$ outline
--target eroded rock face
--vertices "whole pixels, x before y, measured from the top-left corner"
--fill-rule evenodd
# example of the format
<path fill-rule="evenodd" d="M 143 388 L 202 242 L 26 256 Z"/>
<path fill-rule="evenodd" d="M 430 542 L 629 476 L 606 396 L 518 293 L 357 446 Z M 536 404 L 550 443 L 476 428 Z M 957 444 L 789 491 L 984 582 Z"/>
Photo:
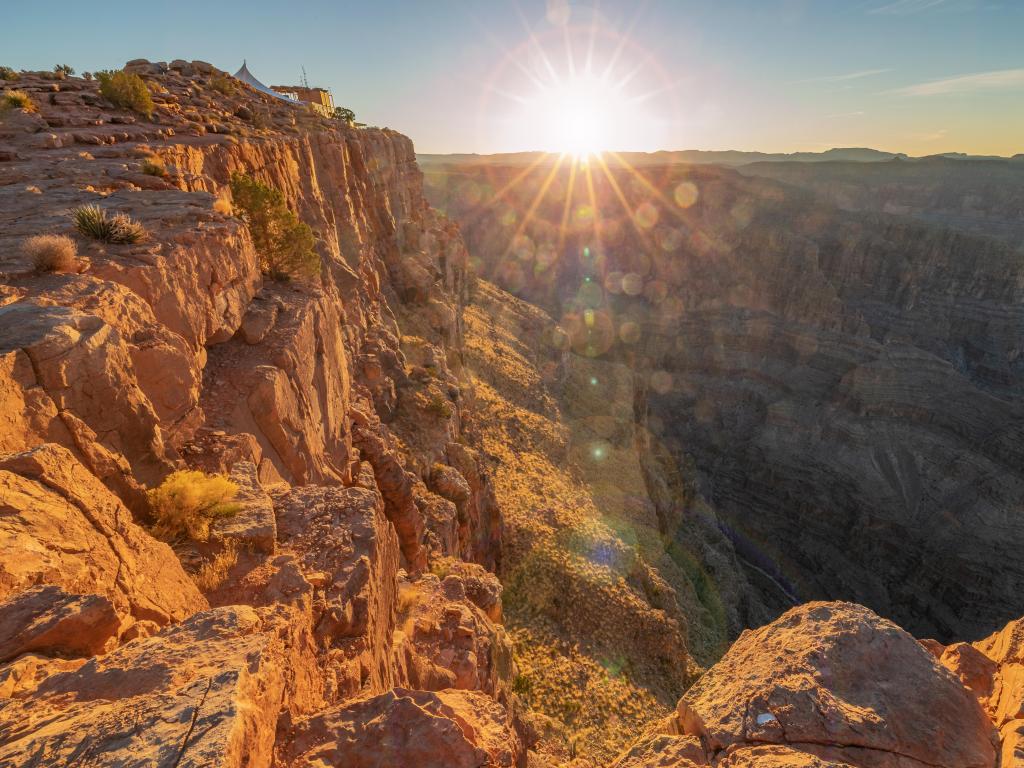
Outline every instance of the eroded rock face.
<path fill-rule="evenodd" d="M 285 617 L 243 606 L 204 611 L 156 636 L 130 643 L 75 670 L 52 674 L 28 697 L 0 702 L 0 764 L 14 766 L 71 765 L 86 759 L 94 766 L 124 765 L 127 759 L 137 765 L 270 766 L 279 710 L 290 707 L 299 713 L 315 699 L 315 694 L 296 685 L 303 663 L 312 665 L 311 645 L 295 641 Z"/>
<path fill-rule="evenodd" d="M 446 690 L 431 692 L 396 689 L 381 695 L 326 712 L 299 724 L 291 749 L 290 764 L 297 766 L 330 766 L 334 768 L 369 768 L 405 765 L 426 768 L 508 768 L 525 765 L 525 751 L 503 707 L 488 697 L 474 692 Z"/>
<path fill-rule="evenodd" d="M 161 625 L 182 619 L 206 607 L 206 602 L 167 545 L 155 540 L 133 522 L 131 514 L 120 501 L 63 447 L 48 444 L 0 459 L 0 546 L 7 555 L 0 562 L 0 598 L 10 598 L 41 583 L 58 586 L 69 595 L 102 595 L 110 601 L 121 623 L 119 632 L 127 631 L 134 622 L 147 621 Z"/>
<path fill-rule="evenodd" d="M 777 765 L 850 765 L 868 768 L 887 766 L 942 766 L 946 768 L 991 768 L 995 763 L 996 732 L 973 696 L 907 633 L 863 607 L 845 603 L 809 603 L 790 611 L 768 626 L 742 634 L 725 656 L 695 684 L 679 702 L 677 717 L 681 733 L 699 736 L 715 765 L 761 765 L 762 758 L 752 750 L 766 743 L 815 756 L 787 763 L 778 756 L 787 750 L 774 750 Z"/>

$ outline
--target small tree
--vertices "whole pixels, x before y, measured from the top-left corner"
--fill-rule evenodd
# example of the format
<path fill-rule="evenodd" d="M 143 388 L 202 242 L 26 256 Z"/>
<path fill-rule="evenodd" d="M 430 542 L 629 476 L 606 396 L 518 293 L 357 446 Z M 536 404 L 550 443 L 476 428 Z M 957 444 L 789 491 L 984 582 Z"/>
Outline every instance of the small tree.
<path fill-rule="evenodd" d="M 100 94 L 115 106 L 130 109 L 140 113 L 147 117 L 151 117 L 155 107 L 151 97 L 150 91 L 145 82 L 136 74 L 120 70 L 96 72 L 96 76 L 100 83 Z"/>
<path fill-rule="evenodd" d="M 54 67 L 54 73 L 61 77 L 61 79 L 75 74 L 74 68 L 66 64 L 59 64 Z"/>
<path fill-rule="evenodd" d="M 294 277 L 311 277 L 317 274 L 320 264 L 319 258 L 314 249 L 315 239 L 311 229 L 288 208 L 284 196 L 280 191 L 245 174 L 233 173 L 231 179 L 231 188 L 234 206 L 240 212 L 248 227 L 261 262 L 261 269 L 275 280 L 287 280 Z"/>
<path fill-rule="evenodd" d="M 355 114 L 353 110 L 343 107 L 336 107 L 332 116 L 336 119 L 351 125 L 355 123 Z"/>

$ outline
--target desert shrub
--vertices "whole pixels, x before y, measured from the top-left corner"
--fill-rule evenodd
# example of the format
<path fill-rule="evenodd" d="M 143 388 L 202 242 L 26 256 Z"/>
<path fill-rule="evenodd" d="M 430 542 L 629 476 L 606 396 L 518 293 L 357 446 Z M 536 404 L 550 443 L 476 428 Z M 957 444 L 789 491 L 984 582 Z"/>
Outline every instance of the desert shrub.
<path fill-rule="evenodd" d="M 148 491 L 147 495 L 153 509 L 154 523 L 152 530 L 159 538 L 174 539 L 186 535 L 191 538 L 201 540 L 208 538 L 210 523 L 216 519 L 232 515 L 238 511 L 239 505 L 230 503 L 238 490 L 238 486 L 223 475 L 207 475 L 202 472 L 193 470 L 180 470 L 171 474 L 157 487 Z"/>
<path fill-rule="evenodd" d="M 75 69 L 66 64 L 59 64 L 54 67 L 53 71 L 62 79 L 75 74 Z"/>
<path fill-rule="evenodd" d="M 426 408 L 432 414 L 440 418 L 447 419 L 452 416 L 453 410 L 451 402 L 440 392 L 435 390 L 430 393 Z"/>
<path fill-rule="evenodd" d="M 166 177 L 168 174 L 166 167 L 162 158 L 154 155 L 144 159 L 141 170 L 145 174 L 160 177 Z"/>
<path fill-rule="evenodd" d="M 63 272 L 73 270 L 76 265 L 77 248 L 75 242 L 69 237 L 62 235 L 37 235 L 28 238 L 23 242 L 22 249 L 32 262 L 34 269 L 38 272 Z"/>
<path fill-rule="evenodd" d="M 0 104 L 0 108 L 7 109 L 22 109 L 33 112 L 37 110 L 35 103 L 31 97 L 27 92 L 20 90 L 11 90 L 3 94 Z"/>
<path fill-rule="evenodd" d="M 13 81 L 18 79 L 19 75 L 13 68 L 5 66 L 0 66 L 0 80 L 9 81 Z"/>
<path fill-rule="evenodd" d="M 136 74 L 119 70 L 97 72 L 96 76 L 100 83 L 100 92 L 102 96 L 115 106 L 133 110 L 147 117 L 151 116 L 154 110 L 154 106 L 149 89 L 144 80 Z"/>
<path fill-rule="evenodd" d="M 217 198 L 214 202 L 213 209 L 217 212 L 227 216 L 233 215 L 234 210 L 230 201 L 224 198 Z"/>
<path fill-rule="evenodd" d="M 148 234 L 142 224 L 133 220 L 128 214 L 119 213 L 109 217 L 107 212 L 95 205 L 87 205 L 72 209 L 72 217 L 79 234 L 112 244 L 132 244 L 141 242 L 147 238 Z"/>
<path fill-rule="evenodd" d="M 236 92 L 238 88 L 238 82 L 235 78 L 223 73 L 216 73 L 210 79 L 208 84 L 213 89 L 224 95 L 230 95 Z"/>
<path fill-rule="evenodd" d="M 220 586 L 226 578 L 228 573 L 238 562 L 239 548 L 237 540 L 233 539 L 228 539 L 225 544 L 224 549 L 217 553 L 212 560 L 205 562 L 192 577 L 195 584 L 202 592 L 206 593 L 214 590 Z"/>
<path fill-rule="evenodd" d="M 277 280 L 286 280 L 297 277 L 311 277 L 317 274 L 321 262 L 314 249 L 315 240 L 311 229 L 288 208 L 283 193 L 244 174 L 234 173 L 231 178 L 231 192 L 236 211 L 240 212 L 248 227 L 261 262 L 262 271 Z"/>
<path fill-rule="evenodd" d="M 355 123 L 355 114 L 353 110 L 343 107 L 336 107 L 333 113 L 333 118 L 351 125 Z"/>

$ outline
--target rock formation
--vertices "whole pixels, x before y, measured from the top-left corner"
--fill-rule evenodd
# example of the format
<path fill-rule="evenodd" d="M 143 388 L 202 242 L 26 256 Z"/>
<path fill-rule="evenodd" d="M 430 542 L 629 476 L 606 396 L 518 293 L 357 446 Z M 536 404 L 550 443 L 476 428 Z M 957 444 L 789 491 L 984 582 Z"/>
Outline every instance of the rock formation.
<path fill-rule="evenodd" d="M 461 375 L 462 313 L 468 290 L 467 257 L 457 231 L 426 205 L 410 140 L 389 130 L 351 128 L 235 84 L 214 87 L 221 74 L 203 62 L 150 63 L 139 59 L 125 68 L 144 79 L 156 105 L 149 117 L 107 103 L 92 80 L 24 72 L 18 82 L 37 109 L 7 111 L 0 119 L 0 359 L 0 540 L 0 765 L 142 764 L 166 766 L 377 765 L 380 736 L 410 722 L 415 728 L 386 755 L 391 764 L 414 764 L 414 752 L 443 765 L 522 766 L 526 760 L 497 580 L 487 570 L 501 562 L 501 522 L 486 464 L 459 432 L 468 414 L 467 379 Z M 231 209 L 230 176 L 237 171 L 272 185 L 316 235 L 317 274 L 282 284 L 265 277 L 245 221 Z M 158 541 L 150 532 L 154 514 L 145 491 L 185 467 L 228 475 L 238 488 L 229 516 L 213 519 L 207 538 Z M 76 233 L 69 214 L 76 206 L 93 205 L 137 219 L 148 235 L 136 244 L 105 244 Z M 21 242 L 39 232 L 71 235 L 78 249 L 71 271 L 36 272 Z M 451 573 L 441 580 L 428 569 L 443 559 Z"/>

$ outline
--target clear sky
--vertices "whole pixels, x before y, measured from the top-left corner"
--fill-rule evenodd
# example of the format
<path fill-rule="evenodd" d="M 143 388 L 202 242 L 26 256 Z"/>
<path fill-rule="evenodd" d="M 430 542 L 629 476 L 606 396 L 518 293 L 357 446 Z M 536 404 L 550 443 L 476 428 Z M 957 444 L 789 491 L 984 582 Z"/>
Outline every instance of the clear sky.
<path fill-rule="evenodd" d="M 317 0 L 291 2 L 183 0 L 168 3 L 120 0 L 33 3 L 3 0 L 1 65 L 38 69 L 66 62 L 80 71 L 119 67 L 131 58 L 206 60 L 233 73 L 245 57 L 252 72 L 267 84 L 297 83 L 304 65 L 311 84 L 331 87 L 338 103 L 351 107 L 363 121 L 400 130 L 413 138 L 419 152 L 493 152 L 560 148 L 564 142 L 615 150 L 730 149 L 773 151 L 819 150 L 835 146 L 866 146 L 918 155 L 952 151 L 1005 155 L 1024 152 L 1024 0 L 661 0 L 605 2 L 462 0 Z"/>

